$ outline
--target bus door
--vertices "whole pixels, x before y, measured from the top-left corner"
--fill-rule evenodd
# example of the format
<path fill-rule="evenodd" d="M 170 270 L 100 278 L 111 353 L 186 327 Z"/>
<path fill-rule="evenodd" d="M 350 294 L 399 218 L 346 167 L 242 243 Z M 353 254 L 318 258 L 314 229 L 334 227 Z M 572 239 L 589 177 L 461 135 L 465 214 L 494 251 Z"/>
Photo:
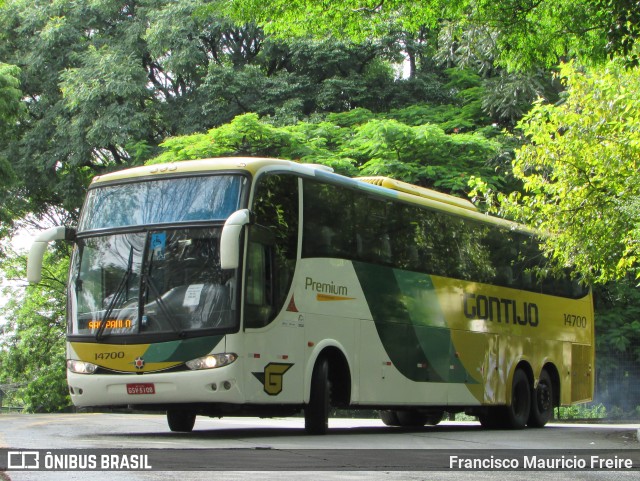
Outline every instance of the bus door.
<path fill-rule="evenodd" d="M 297 260 L 298 234 L 298 178 L 288 174 L 265 174 L 257 180 L 252 211 L 255 217 L 253 225 L 249 226 L 245 270 L 243 318 L 244 346 L 247 361 L 244 392 L 248 402 L 266 404 L 301 403 L 303 394 L 304 352 L 304 326 L 299 324 L 299 313 L 289 307 L 289 297 Z"/>

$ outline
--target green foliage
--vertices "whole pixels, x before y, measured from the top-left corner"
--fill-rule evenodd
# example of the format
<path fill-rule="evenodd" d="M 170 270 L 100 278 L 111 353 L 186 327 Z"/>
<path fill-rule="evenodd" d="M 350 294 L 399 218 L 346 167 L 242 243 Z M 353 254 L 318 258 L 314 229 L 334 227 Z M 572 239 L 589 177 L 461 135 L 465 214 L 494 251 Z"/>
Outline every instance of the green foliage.
<path fill-rule="evenodd" d="M 535 70 L 524 73 L 516 73 L 508 74 L 504 71 L 500 71 L 498 75 L 490 78 L 484 84 L 485 92 L 482 99 L 482 111 L 501 124 L 507 126 L 513 126 L 530 110 L 534 102 L 541 98 L 551 103 L 558 99 L 556 88 L 547 71 Z"/>
<path fill-rule="evenodd" d="M 20 68 L 0 62 L 0 145 L 10 142 L 14 137 L 17 123 L 24 111 L 21 101 L 22 94 L 19 81 Z M 6 195 L 10 187 L 16 183 L 16 178 L 14 170 L 9 158 L 0 152 L 0 238 L 6 235 L 12 219 L 12 211 L 10 203 L 11 195 Z"/>
<path fill-rule="evenodd" d="M 355 134 L 345 146 L 345 152 L 348 157 L 355 159 L 362 175 L 387 175 L 405 181 L 435 187 L 447 191 L 462 191 L 466 189 L 469 177 L 474 174 L 498 180 L 487 166 L 500 150 L 498 144 L 477 134 L 457 134 L 447 135 L 439 126 L 428 124 L 411 127 L 394 120 L 372 120 L 358 128 Z"/>
<path fill-rule="evenodd" d="M 310 33 L 319 37 L 340 35 L 359 40 L 380 36 L 389 30 L 390 24 L 397 25 L 403 30 L 415 32 L 425 25 L 434 27 L 439 19 L 457 12 L 462 13 L 469 2 L 445 2 L 440 0 L 425 2 L 409 2 L 402 0 L 369 0 L 365 1 L 347 0 L 340 2 L 316 2 L 308 0 L 289 2 L 278 0 L 266 3 L 254 0 L 242 0 L 222 4 L 218 2 L 210 2 L 210 9 L 225 9 L 232 17 L 242 21 L 252 20 L 263 26 L 267 32 L 283 35 L 305 36 Z"/>
<path fill-rule="evenodd" d="M 557 106 L 539 102 L 520 124 L 530 142 L 518 151 L 514 164 L 514 175 L 523 182 L 525 192 L 500 197 L 502 212 L 550 235 L 544 239 L 546 250 L 558 266 L 573 266 L 587 280 L 600 282 L 623 277 L 630 272 L 637 273 L 640 256 L 640 205 L 638 201 L 640 188 L 637 160 L 640 156 L 640 89 L 640 69 L 626 69 L 622 62 L 614 61 L 602 67 L 583 70 L 572 63 L 563 66 L 561 73 L 567 85 L 566 100 Z"/>
<path fill-rule="evenodd" d="M 559 408 L 558 417 L 561 420 L 587 420 L 604 419 L 608 415 L 606 407 L 603 404 L 599 403 L 597 404 L 580 404 L 569 406 Z"/>
<path fill-rule="evenodd" d="M 596 0 L 596 6 L 610 22 L 607 34 L 607 51 L 612 58 L 617 55 L 622 55 L 628 59 L 628 65 L 636 67 L 639 65 L 640 61 L 637 50 L 637 42 L 640 37 L 640 13 L 637 2 L 633 0 Z"/>
<path fill-rule="evenodd" d="M 466 108 L 474 107 L 477 111 L 489 116 L 495 122 L 511 129 L 532 106 L 533 102 L 540 98 L 544 98 L 550 101 L 556 101 L 560 86 L 554 81 L 548 70 L 540 68 L 538 63 L 510 72 L 500 65 L 500 55 L 505 51 L 499 48 L 498 32 L 486 24 L 478 25 L 464 21 L 446 23 L 440 31 L 437 58 L 440 62 L 458 67 L 447 71 L 452 78 L 448 85 L 454 87 L 462 84 L 464 89 L 459 95 L 471 95 L 478 100 Z"/>
<path fill-rule="evenodd" d="M 150 164 L 201 158 L 223 156 L 273 156 L 290 157 L 287 153 L 295 150 L 298 144 L 297 136 L 285 128 L 280 128 L 259 120 L 258 114 L 246 114 L 237 117 L 230 123 L 211 130 L 206 134 L 196 134 L 168 139 L 161 145 L 168 150 L 156 158 L 149 161 Z"/>
<path fill-rule="evenodd" d="M 18 67 L 12 65 L 8 65 L 0 62 L 0 134 L 6 131 L 17 119 L 23 108 L 21 101 L 22 94 L 19 81 L 20 71 Z"/>
<path fill-rule="evenodd" d="M 0 384 L 16 384 L 21 386 L 13 396 L 15 402 L 20 402 L 28 412 L 53 412 L 70 405 L 65 376 L 65 300 L 64 296 L 68 265 L 67 251 L 49 253 L 45 258 L 43 274 L 44 281 L 37 285 L 7 287 L 2 293 L 10 299 L 5 307 L 0 312 L 7 321 L 3 327 L 2 344 L 0 344 Z M 3 260 L 0 267 L 7 278 L 16 281 L 25 277 L 25 257 L 14 255 Z"/>
<path fill-rule="evenodd" d="M 461 84 L 458 70 L 450 69 L 446 73 L 453 79 L 443 86 L 449 89 L 453 94 L 454 103 L 445 104 L 441 103 L 436 104 L 416 103 L 410 106 L 399 109 L 392 109 L 386 116 L 406 124 L 415 126 L 429 123 L 438 125 L 447 133 L 477 130 L 481 126 L 491 124 L 491 119 L 482 110 L 482 100 L 486 90 L 481 85 L 480 78 L 470 72 L 468 77 L 478 82 L 468 86 Z"/>
<path fill-rule="evenodd" d="M 329 115 L 324 122 L 300 122 L 292 126 L 277 127 L 255 114 L 246 114 L 237 117 L 230 123 L 211 130 L 206 134 L 196 134 L 168 139 L 161 145 L 167 150 L 149 163 L 160 163 L 199 158 L 232 155 L 265 156 L 285 158 L 328 165 L 337 171 L 349 175 L 382 175 L 450 192 L 466 190 L 469 178 L 473 175 L 480 176 L 494 188 L 502 185 L 504 178 L 492 163 L 501 151 L 500 144 L 477 133 L 448 134 L 436 124 L 420 123 L 427 111 L 432 112 L 428 107 L 415 106 L 404 110 L 395 110 L 389 114 L 376 114 L 364 109 L 357 109 L 346 113 Z M 406 124 L 387 116 L 406 119 Z"/>
<path fill-rule="evenodd" d="M 601 62 L 606 59 L 606 32 L 612 26 L 611 18 L 607 18 L 606 13 L 594 7 L 593 2 L 583 0 L 543 1 L 533 2 L 514 0 L 499 2 L 479 0 L 471 17 L 471 21 L 477 25 L 491 25 L 497 32 L 495 45 L 499 53 L 500 63 L 511 68 L 526 69 L 540 65 L 549 67 L 558 63 L 561 59 L 577 57 Z"/>
<path fill-rule="evenodd" d="M 349 0 L 338 2 L 319 2 L 311 0 L 290 1 L 278 0 L 267 2 L 256 0 L 240 0 L 226 3 L 210 2 L 210 9 L 224 8 L 234 18 L 244 21 L 253 20 L 270 32 L 280 35 L 344 36 L 355 39 L 375 38 L 396 28 L 409 32 L 417 32 L 425 26 L 433 28 L 443 22 L 451 23 L 456 38 L 460 40 L 460 26 L 467 37 L 459 43 L 467 46 L 469 55 L 490 46 L 499 52 L 498 63 L 513 69 L 529 69 L 534 66 L 553 66 L 561 59 L 574 56 L 601 62 L 610 54 L 632 55 L 635 41 L 640 34 L 637 4 L 632 0 L 568 0 L 558 1 L 544 0 L 535 2 L 516 0 L 494 1 L 482 0 L 451 2 L 434 1 L 378 0 L 367 1 Z"/>
<path fill-rule="evenodd" d="M 65 109 L 72 119 L 65 126 L 79 137 L 84 135 L 86 143 L 99 149 L 109 150 L 114 162 L 120 163 L 129 158 L 124 146 L 133 139 L 144 139 L 148 131 L 148 126 L 153 124 L 153 109 L 150 103 L 150 94 L 146 86 L 148 79 L 138 53 L 129 49 L 124 49 L 119 46 L 104 45 L 99 48 L 91 45 L 83 54 L 77 67 L 69 68 L 60 73 L 60 85 Z"/>

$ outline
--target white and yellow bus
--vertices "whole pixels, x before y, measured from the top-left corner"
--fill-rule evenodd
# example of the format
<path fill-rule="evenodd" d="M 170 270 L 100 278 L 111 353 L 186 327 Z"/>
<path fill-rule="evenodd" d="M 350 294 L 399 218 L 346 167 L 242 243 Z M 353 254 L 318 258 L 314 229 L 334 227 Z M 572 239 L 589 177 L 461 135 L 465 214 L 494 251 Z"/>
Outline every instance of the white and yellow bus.
<path fill-rule="evenodd" d="M 166 411 L 170 430 L 191 431 L 197 415 L 289 416 L 304 411 L 306 430 L 311 433 L 326 433 L 330 407 L 380 410 L 384 424 L 402 426 L 437 424 L 446 412 L 476 414 L 484 427 L 541 427 L 552 417 L 555 406 L 591 400 L 594 380 L 594 329 L 591 293 L 569 279 L 541 278 L 545 263 L 530 232 L 513 223 L 480 213 L 467 201 L 386 178 L 345 178 L 324 167 L 273 159 L 221 158 L 140 167 L 96 177 L 90 186 L 77 229 L 58 227 L 42 233 L 33 244 L 28 264 L 29 281 L 38 282 L 46 243 L 63 238 L 75 242 L 68 284 L 67 378 L 71 399 L 76 406 L 130 406 Z"/>

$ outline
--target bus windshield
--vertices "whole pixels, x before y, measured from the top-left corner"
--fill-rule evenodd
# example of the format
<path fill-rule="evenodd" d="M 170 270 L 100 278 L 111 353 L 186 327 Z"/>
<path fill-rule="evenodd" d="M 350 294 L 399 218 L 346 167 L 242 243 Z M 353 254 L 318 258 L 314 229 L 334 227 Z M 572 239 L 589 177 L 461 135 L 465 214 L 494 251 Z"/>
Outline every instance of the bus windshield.
<path fill-rule="evenodd" d="M 239 175 L 212 175 L 175 178 L 157 179 L 103 186 L 93 188 L 89 191 L 78 228 L 78 232 L 111 229 L 135 226 L 208 221 L 222 221 L 239 208 L 244 177 Z"/>
<path fill-rule="evenodd" d="M 182 336 L 190 330 L 213 329 L 230 332 L 237 323 L 235 312 L 234 291 L 235 272 L 220 269 L 219 248 L 220 227 L 153 230 L 141 233 L 125 233 L 80 239 L 72 261 L 69 289 L 69 335 L 94 336 L 98 341 L 107 336 L 167 333 Z"/>

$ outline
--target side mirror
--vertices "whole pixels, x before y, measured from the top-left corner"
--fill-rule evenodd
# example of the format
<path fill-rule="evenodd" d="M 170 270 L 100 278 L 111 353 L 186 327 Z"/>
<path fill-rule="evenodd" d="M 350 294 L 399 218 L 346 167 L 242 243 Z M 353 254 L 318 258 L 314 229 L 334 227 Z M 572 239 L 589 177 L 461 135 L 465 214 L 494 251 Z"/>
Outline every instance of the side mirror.
<path fill-rule="evenodd" d="M 240 248 L 240 235 L 244 226 L 251 222 L 251 215 L 249 209 L 241 209 L 230 215 L 223 227 L 220 240 L 220 261 L 222 269 L 234 269 L 239 266 Z"/>
<path fill-rule="evenodd" d="M 75 240 L 76 230 L 63 226 L 58 226 L 46 230 L 38 235 L 35 239 L 30 249 L 27 264 L 27 280 L 31 283 L 37 283 L 41 281 L 42 266 L 44 254 L 49 243 L 55 240 L 66 240 L 71 241 Z"/>

